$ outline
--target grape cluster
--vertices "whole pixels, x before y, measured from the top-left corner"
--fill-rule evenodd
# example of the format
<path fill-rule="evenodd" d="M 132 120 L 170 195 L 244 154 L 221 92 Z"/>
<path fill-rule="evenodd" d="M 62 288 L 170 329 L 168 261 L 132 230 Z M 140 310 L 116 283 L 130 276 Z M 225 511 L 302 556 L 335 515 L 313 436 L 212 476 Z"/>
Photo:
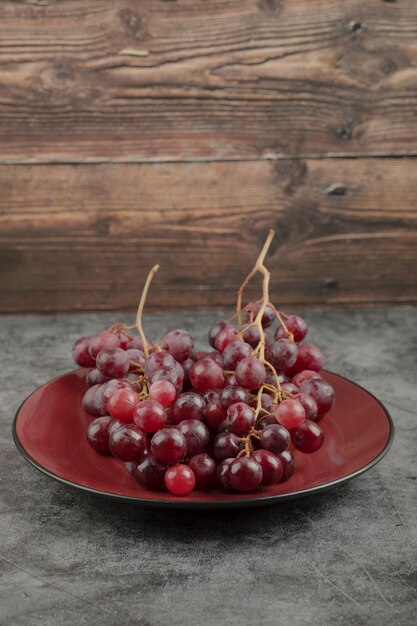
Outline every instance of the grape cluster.
<path fill-rule="evenodd" d="M 332 407 L 335 399 L 333 387 L 319 374 L 324 364 L 323 354 L 317 346 L 305 341 L 309 327 L 301 317 L 280 312 L 270 303 L 268 291 L 269 272 L 262 264 L 272 236 L 271 233 L 254 268 L 239 290 L 237 311 L 230 319 L 215 322 L 208 332 L 209 352 L 196 352 L 193 338 L 187 331 L 178 329 L 167 333 L 160 343 L 152 343 L 143 333 L 141 318 L 144 300 L 142 295 L 137 321 L 139 336 L 131 333 L 132 328 L 119 323 L 92 336 L 79 338 L 73 346 L 73 358 L 79 366 L 87 368 L 86 381 L 88 388 L 82 400 L 84 410 L 94 418 L 87 426 L 87 440 L 98 453 L 113 456 L 123 462 L 141 486 L 151 490 L 166 490 L 177 496 L 185 496 L 195 489 L 204 490 L 222 489 L 227 492 L 247 492 L 287 480 L 294 474 L 298 452 L 308 454 L 317 451 L 323 444 L 323 431 L 318 423 Z M 263 275 L 263 297 L 241 307 L 243 289 L 257 271 Z"/>

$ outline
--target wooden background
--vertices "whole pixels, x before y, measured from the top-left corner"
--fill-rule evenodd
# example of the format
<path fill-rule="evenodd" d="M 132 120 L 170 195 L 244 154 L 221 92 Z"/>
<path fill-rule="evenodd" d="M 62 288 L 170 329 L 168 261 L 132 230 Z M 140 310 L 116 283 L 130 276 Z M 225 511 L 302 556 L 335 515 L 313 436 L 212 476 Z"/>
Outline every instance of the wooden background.
<path fill-rule="evenodd" d="M 270 226 L 277 231 L 270 259 L 273 301 L 284 307 L 360 305 L 417 302 L 416 158 L 417 154 L 417 0 L 1 0 L 0 11 L 0 308 L 3 312 L 126 308 L 134 306 L 147 271 L 156 261 L 162 265 L 149 300 L 153 308 L 223 307 L 232 304 L 237 286 L 251 266 Z"/>

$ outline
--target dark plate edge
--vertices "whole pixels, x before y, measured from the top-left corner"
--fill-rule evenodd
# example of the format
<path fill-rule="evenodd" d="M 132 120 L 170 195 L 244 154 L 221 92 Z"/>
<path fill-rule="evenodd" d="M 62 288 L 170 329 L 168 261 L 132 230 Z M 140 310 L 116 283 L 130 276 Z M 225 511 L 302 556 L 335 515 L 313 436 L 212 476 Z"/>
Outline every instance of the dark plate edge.
<path fill-rule="evenodd" d="M 208 510 L 213 509 L 223 509 L 244 508 L 264 506 L 321 493 L 343 485 L 369 470 L 382 460 L 391 447 L 394 439 L 394 424 L 390 413 L 379 399 L 372 393 L 357 383 L 339 374 L 327 371 L 331 374 L 345 380 L 363 390 L 369 395 L 380 405 L 384 412 L 390 428 L 389 436 L 383 449 L 368 463 L 354 472 L 331 482 L 306 489 L 283 494 L 268 496 L 263 496 L 239 500 L 213 500 L 205 502 L 198 502 L 186 500 L 179 497 L 175 499 L 172 495 L 169 500 L 157 500 L 114 494 L 84 486 L 65 479 L 44 467 L 33 458 L 22 445 L 17 434 L 17 420 L 22 407 L 30 397 L 40 389 L 42 385 L 29 394 L 19 406 L 15 414 L 12 427 L 13 439 L 17 449 L 25 460 L 43 474 L 65 485 L 79 490 L 83 492 L 96 495 L 108 499 L 140 505 L 151 508 Z M 78 370 L 72 370 L 52 379 L 45 384 L 49 383 Z"/>

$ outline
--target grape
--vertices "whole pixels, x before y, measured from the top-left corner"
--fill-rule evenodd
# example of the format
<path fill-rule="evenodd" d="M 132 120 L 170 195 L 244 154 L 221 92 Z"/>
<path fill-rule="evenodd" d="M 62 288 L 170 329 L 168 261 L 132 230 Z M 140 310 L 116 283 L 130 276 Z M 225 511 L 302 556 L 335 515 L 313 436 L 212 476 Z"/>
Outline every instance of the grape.
<path fill-rule="evenodd" d="M 120 348 L 114 348 L 112 349 L 104 349 L 99 352 L 96 359 L 96 363 L 99 370 L 106 376 L 113 378 L 122 378 L 129 372 L 129 358 L 126 352 Z"/>
<path fill-rule="evenodd" d="M 111 416 L 125 423 L 133 422 L 132 421 L 134 410 L 139 401 L 138 395 L 132 388 L 128 389 L 117 389 L 109 398 L 107 402 L 107 410 Z"/>
<path fill-rule="evenodd" d="M 284 470 L 282 461 L 271 451 L 265 449 L 261 449 L 256 451 L 252 454 L 252 458 L 259 464 L 262 470 L 262 478 L 261 485 L 266 486 L 276 484 L 281 480 Z"/>
<path fill-rule="evenodd" d="M 268 361 L 278 370 L 284 370 L 288 369 L 294 365 L 297 359 L 298 349 L 295 343 L 286 339 L 279 339 L 268 349 Z"/>
<path fill-rule="evenodd" d="M 280 385 L 282 391 L 295 395 L 299 393 L 299 391 L 298 387 L 294 384 L 290 382 L 285 382 Z"/>
<path fill-rule="evenodd" d="M 230 478 L 229 471 L 230 465 L 234 462 L 234 458 L 227 458 L 222 461 L 218 466 L 216 472 L 216 477 L 218 482 L 223 490 L 227 492 L 233 491 L 229 478 Z"/>
<path fill-rule="evenodd" d="M 132 389 L 131 385 L 127 381 L 123 380 L 112 379 L 107 382 L 99 386 L 96 392 L 95 397 L 95 404 L 97 408 L 99 415 L 105 416 L 109 414 L 107 407 L 107 403 L 111 395 L 116 391 L 120 389 Z"/>
<path fill-rule="evenodd" d="M 286 428 L 279 424 L 276 423 L 267 425 L 263 428 L 260 437 L 261 444 L 265 449 L 278 454 L 286 450 L 290 442 L 290 434 Z"/>
<path fill-rule="evenodd" d="M 299 387 L 305 382 L 309 380 L 322 378 L 321 377 L 321 375 L 317 372 L 313 370 L 303 370 L 297 374 L 293 377 L 292 382 L 295 385 Z"/>
<path fill-rule="evenodd" d="M 300 386 L 300 391 L 312 397 L 316 402 L 318 411 L 317 413 L 318 417 L 321 417 L 331 409 L 335 400 L 335 393 L 332 385 L 323 379 L 313 379 L 305 382 Z"/>
<path fill-rule="evenodd" d="M 272 396 L 267 393 L 262 393 L 261 396 L 261 407 L 270 413 L 271 412 L 276 408 L 276 404 L 272 397 Z M 251 408 L 256 408 L 257 404 L 257 399 L 255 396 L 249 405 L 253 407 Z"/>
<path fill-rule="evenodd" d="M 183 361 L 182 366 L 184 373 L 183 389 L 184 388 L 188 388 L 186 387 L 190 384 L 189 373 L 191 369 L 194 364 L 194 359 L 190 358 Z"/>
<path fill-rule="evenodd" d="M 91 338 L 89 342 L 89 352 L 91 357 L 95 359 L 100 351 L 109 349 L 118 348 L 120 347 L 120 341 L 116 335 L 107 331 L 101 331 Z"/>
<path fill-rule="evenodd" d="M 236 367 L 235 374 L 238 384 L 245 388 L 245 389 L 252 390 L 259 388 L 264 383 L 266 376 L 265 365 L 255 357 L 246 357 L 239 362 Z"/>
<path fill-rule="evenodd" d="M 158 462 L 155 458 L 150 455 L 143 457 L 143 458 L 134 470 L 134 476 L 138 483 L 143 487 L 150 490 L 154 490 L 158 491 L 163 490 L 165 486 L 164 479 L 166 467 Z"/>
<path fill-rule="evenodd" d="M 272 308 L 268 305 L 267 305 L 261 319 L 261 323 L 263 328 L 267 328 L 274 322 L 275 318 L 275 314 Z M 253 311 L 253 318 L 255 319 L 261 308 L 261 302 L 254 305 L 252 303 L 249 305 L 250 309 L 246 313 L 246 318 L 249 323 L 251 315 L 250 314 L 251 310 Z"/>
<path fill-rule="evenodd" d="M 233 373 L 233 375 L 231 375 L 227 376 L 227 380 L 226 378 L 227 385 L 237 386 L 237 383 L 236 378 Z"/>
<path fill-rule="evenodd" d="M 144 431 L 148 433 L 153 433 L 165 426 L 167 419 L 167 415 L 162 404 L 153 399 L 147 399 L 139 402 L 135 407 L 133 415 L 133 422 Z"/>
<path fill-rule="evenodd" d="M 243 340 L 253 348 L 257 347 L 260 341 L 260 336 L 259 329 L 255 326 L 250 327 L 250 328 L 243 332 Z"/>
<path fill-rule="evenodd" d="M 141 350 L 133 348 L 131 348 L 126 350 L 126 355 L 128 356 L 130 367 L 131 370 L 136 369 L 137 365 L 139 365 L 143 367 L 145 363 L 145 356 L 143 352 Z"/>
<path fill-rule="evenodd" d="M 233 404 L 237 402 L 242 402 L 247 404 L 249 400 L 249 394 L 247 390 L 240 386 L 228 385 L 221 391 L 220 398 L 221 403 L 224 409 L 226 409 Z"/>
<path fill-rule="evenodd" d="M 277 421 L 276 420 L 275 415 L 269 413 L 265 415 L 256 422 L 256 427 L 258 430 L 262 430 L 267 426 L 271 424 L 276 425 L 277 425 Z"/>
<path fill-rule="evenodd" d="M 146 359 L 144 369 L 145 376 L 149 379 L 153 373 L 161 368 L 167 367 L 176 369 L 177 362 L 172 355 L 165 351 L 157 351 L 159 352 L 154 352 Z"/>
<path fill-rule="evenodd" d="M 215 486 L 217 465 L 213 458 L 206 453 L 200 453 L 195 455 L 190 459 L 188 464 L 195 476 L 196 484 L 197 489 L 213 489 Z"/>
<path fill-rule="evenodd" d="M 217 431 L 221 423 L 225 420 L 226 416 L 226 410 L 222 406 L 220 400 L 219 396 L 207 402 L 204 412 L 205 419 L 210 429 Z"/>
<path fill-rule="evenodd" d="M 246 357 L 251 356 L 252 352 L 251 346 L 247 343 L 240 341 L 233 341 L 226 346 L 224 350 L 222 355 L 224 368 L 227 370 L 234 370 L 236 366 L 239 361 Z"/>
<path fill-rule="evenodd" d="M 153 435 L 151 442 L 151 450 L 152 454 L 158 462 L 167 465 L 171 465 L 179 462 L 183 460 L 187 451 L 187 445 L 185 437 L 176 428 L 168 427 L 164 427 Z"/>
<path fill-rule="evenodd" d="M 202 358 L 211 359 L 215 362 L 223 369 L 223 358 L 221 353 L 216 350 L 205 354 Z"/>
<path fill-rule="evenodd" d="M 235 434 L 231 433 L 219 433 L 215 438 L 214 442 L 213 451 L 214 455 L 217 460 L 221 461 L 227 458 L 235 457 L 240 450 L 240 446 L 238 438 Z"/>
<path fill-rule="evenodd" d="M 228 430 L 233 433 L 240 436 L 246 435 L 251 427 L 253 427 L 255 423 L 255 417 L 253 409 L 243 402 L 237 402 L 229 407 L 227 414 L 227 420 Z"/>
<path fill-rule="evenodd" d="M 312 396 L 308 395 L 305 393 L 299 393 L 297 396 L 297 400 L 303 405 L 306 415 L 306 419 L 314 421 L 318 418 L 318 408 L 317 403 Z"/>
<path fill-rule="evenodd" d="M 125 426 L 125 424 L 117 420 L 113 420 L 112 424 L 109 427 L 108 433 L 109 437 L 110 438 L 113 432 L 114 432 L 118 429 Z"/>
<path fill-rule="evenodd" d="M 109 443 L 109 438 L 108 434 L 109 428 L 113 422 L 113 419 L 109 416 L 103 416 L 95 419 L 90 423 L 87 429 L 87 439 L 90 445 L 98 452 L 105 455 L 110 454 Z"/>
<path fill-rule="evenodd" d="M 283 465 L 283 475 L 281 479 L 281 482 L 288 480 L 293 474 L 295 470 L 295 460 L 292 454 L 289 450 L 286 450 L 281 453 L 277 455 L 281 461 Z"/>
<path fill-rule="evenodd" d="M 166 334 L 162 341 L 162 347 L 165 349 L 180 363 L 192 356 L 194 347 L 194 341 L 191 335 L 187 331 L 178 329 L 170 332 Z"/>
<path fill-rule="evenodd" d="M 227 327 L 230 327 L 231 325 L 228 321 L 224 320 L 220 320 L 216 322 L 211 326 L 211 327 L 208 334 L 208 340 L 210 345 L 214 348 L 215 346 L 215 341 L 220 331 Z"/>
<path fill-rule="evenodd" d="M 184 377 L 184 373 L 180 364 L 177 363 L 175 368 L 173 367 L 165 366 L 153 371 L 151 375 L 148 378 L 148 382 L 150 386 L 158 381 L 166 381 L 170 382 L 175 387 L 176 393 L 180 393 L 181 391 Z"/>
<path fill-rule="evenodd" d="M 89 351 L 90 337 L 81 337 L 74 342 L 72 349 L 72 356 L 74 360 L 79 366 L 88 368 L 95 367 L 95 359 L 91 357 Z"/>
<path fill-rule="evenodd" d="M 169 406 L 175 399 L 176 395 L 176 391 L 175 387 L 170 381 L 159 380 L 150 385 L 149 392 L 150 397 L 158 402 L 165 407 Z"/>
<path fill-rule="evenodd" d="M 190 371 L 190 380 L 193 387 L 199 391 L 205 391 L 211 388 L 215 388 L 222 387 L 224 383 L 224 377 L 222 368 L 211 359 L 203 359 L 194 363 L 194 364 Z"/>
<path fill-rule="evenodd" d="M 298 343 L 302 341 L 306 336 L 308 331 L 308 327 L 305 321 L 301 317 L 294 315 L 289 315 L 285 321 L 285 324 L 289 332 L 292 333 L 295 342 Z M 279 325 L 275 333 L 275 338 L 277 339 L 286 338 L 286 333 L 282 325 Z"/>
<path fill-rule="evenodd" d="M 322 446 L 324 439 L 324 435 L 322 430 L 319 425 L 314 422 L 309 420 L 305 420 L 292 434 L 292 442 L 297 449 L 304 453 L 312 453 L 318 450 Z"/>
<path fill-rule="evenodd" d="M 206 425 L 199 420 L 195 419 L 188 419 L 182 421 L 178 426 L 178 431 L 182 433 L 185 438 L 187 445 L 187 456 L 192 456 L 201 452 L 205 449 L 208 444 L 210 439 L 210 435 Z"/>
<path fill-rule="evenodd" d="M 232 326 L 228 326 L 221 330 L 217 336 L 215 342 L 215 349 L 222 353 L 226 347 L 228 345 L 236 340 L 238 335 L 239 335 L 239 331 L 236 327 Z"/>
<path fill-rule="evenodd" d="M 128 426 L 122 426 L 112 431 L 109 440 L 109 447 L 112 454 L 117 458 L 125 462 L 138 462 L 146 448 L 146 438 L 144 434 L 140 429 L 133 425 Z"/>
<path fill-rule="evenodd" d="M 167 469 L 165 476 L 165 485 L 168 491 L 174 495 L 179 496 L 184 496 L 189 494 L 195 488 L 195 477 L 193 472 L 188 465 L 181 464 L 177 464 Z"/>
<path fill-rule="evenodd" d="M 228 471 L 228 480 L 233 488 L 239 491 L 251 491 L 257 488 L 261 484 L 262 478 L 262 468 L 253 458 L 241 457 L 241 458 L 234 460 L 231 464 Z"/>
<path fill-rule="evenodd" d="M 85 393 L 82 400 L 82 405 L 84 410 L 89 414 L 95 416 L 99 416 L 100 414 L 97 406 L 95 400 L 97 390 L 101 387 L 97 384 L 90 387 Z"/>
<path fill-rule="evenodd" d="M 91 368 L 87 373 L 85 379 L 86 383 L 90 386 L 92 386 L 98 384 L 102 384 L 110 380 L 111 379 L 107 376 L 106 376 L 96 368 Z"/>
<path fill-rule="evenodd" d="M 135 336 L 127 340 L 125 349 L 127 350 L 132 349 L 137 349 L 143 352 L 144 350 L 144 346 L 142 338 L 139 336 Z M 148 345 L 152 345 L 152 343 L 148 338 L 147 341 Z"/>
<path fill-rule="evenodd" d="M 306 416 L 305 410 L 302 404 L 296 399 L 288 399 L 279 404 L 275 412 L 275 416 L 278 422 L 287 429 L 292 429 L 296 428 L 305 420 Z"/>
<path fill-rule="evenodd" d="M 201 396 L 193 392 L 186 392 L 179 395 L 173 404 L 172 409 L 172 421 L 177 424 L 184 420 L 188 419 L 201 420 L 205 409 L 205 401 Z"/>
<path fill-rule="evenodd" d="M 297 359 L 294 365 L 286 370 L 285 373 L 292 377 L 296 374 L 306 369 L 320 371 L 324 365 L 324 356 L 320 349 L 316 345 L 307 343 L 299 345 Z"/>

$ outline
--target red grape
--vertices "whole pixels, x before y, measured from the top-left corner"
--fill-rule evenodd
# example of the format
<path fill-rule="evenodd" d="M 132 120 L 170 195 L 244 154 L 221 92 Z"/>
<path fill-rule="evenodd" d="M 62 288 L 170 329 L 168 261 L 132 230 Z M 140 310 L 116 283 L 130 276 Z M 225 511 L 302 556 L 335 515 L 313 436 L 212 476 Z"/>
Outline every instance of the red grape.
<path fill-rule="evenodd" d="M 189 494 L 195 488 L 195 477 L 193 471 L 188 465 L 181 464 L 177 464 L 167 469 L 165 476 L 165 485 L 168 491 L 174 495 L 179 496 L 184 496 Z"/>
<path fill-rule="evenodd" d="M 236 379 L 239 385 L 249 390 L 253 390 L 258 388 L 265 382 L 266 374 L 265 365 L 255 357 L 248 357 L 243 359 L 237 364 L 235 372 Z"/>
<path fill-rule="evenodd" d="M 138 483 L 143 487 L 150 490 L 159 491 L 165 489 L 164 475 L 165 477 L 166 467 L 158 462 L 155 458 L 149 455 L 143 457 L 137 466 L 134 471 L 134 476 Z"/>
<path fill-rule="evenodd" d="M 247 404 L 249 400 L 249 394 L 247 390 L 242 387 L 235 385 L 228 385 L 221 391 L 220 398 L 221 403 L 224 409 L 226 409 L 233 404 L 237 402 L 243 402 Z"/>
<path fill-rule="evenodd" d="M 172 407 L 172 421 L 177 424 L 186 419 L 195 419 L 199 420 L 202 419 L 205 408 L 205 401 L 201 396 L 193 392 L 184 392 L 177 397 Z"/>
<path fill-rule="evenodd" d="M 274 414 L 266 414 L 256 422 L 256 427 L 258 430 L 262 430 L 267 426 L 271 424 L 276 425 L 277 425 L 277 422 Z"/>
<path fill-rule="evenodd" d="M 293 342 L 286 339 L 279 339 L 268 349 L 268 361 L 278 370 L 285 370 L 293 366 L 296 362 L 298 351 L 297 345 Z"/>
<path fill-rule="evenodd" d="M 299 345 L 297 359 L 295 363 L 292 367 L 285 370 L 285 373 L 292 377 L 298 373 L 306 369 L 320 371 L 324 365 L 324 356 L 321 350 L 314 344 L 307 343 Z"/>
<path fill-rule="evenodd" d="M 149 389 L 149 395 L 151 399 L 155 400 L 165 407 L 169 406 L 175 399 L 176 395 L 176 391 L 175 387 L 171 382 L 162 380 L 158 380 L 151 385 Z"/>
<path fill-rule="evenodd" d="M 292 380 L 292 383 L 299 387 L 305 382 L 309 380 L 320 378 L 321 378 L 321 376 L 317 371 L 313 370 L 303 370 L 294 376 Z"/>
<path fill-rule="evenodd" d="M 131 425 L 129 426 L 122 426 L 112 431 L 109 440 L 109 447 L 112 454 L 117 458 L 125 462 L 138 462 L 146 448 L 146 436 L 138 427 Z"/>
<path fill-rule="evenodd" d="M 251 491 L 257 488 L 261 484 L 262 478 L 262 467 L 252 458 L 243 457 L 234 460 L 231 464 L 228 471 L 228 480 L 233 488 L 239 491 Z"/>
<path fill-rule="evenodd" d="M 120 348 L 114 348 L 112 349 L 104 349 L 99 352 L 96 359 L 96 363 L 99 370 L 106 376 L 113 378 L 122 378 L 129 372 L 129 358 L 126 352 Z"/>
<path fill-rule="evenodd" d="M 188 419 L 182 421 L 178 426 L 178 431 L 182 433 L 185 438 L 187 445 L 187 456 L 192 456 L 201 452 L 205 449 L 208 444 L 210 439 L 210 435 L 206 425 L 198 419 Z"/>
<path fill-rule="evenodd" d="M 131 348 L 126 350 L 126 354 L 129 360 L 129 369 L 131 370 L 136 369 L 137 365 L 144 366 L 145 362 L 145 355 L 140 349 Z"/>
<path fill-rule="evenodd" d="M 190 459 L 188 464 L 195 476 L 196 484 L 197 489 L 211 489 L 215 487 L 217 465 L 213 458 L 206 453 L 200 453 L 195 455 Z"/>
<path fill-rule="evenodd" d="M 261 466 L 262 472 L 262 478 L 261 485 L 266 486 L 276 484 L 282 479 L 284 469 L 282 461 L 271 451 L 264 449 L 259 449 L 252 454 L 252 458 Z"/>
<path fill-rule="evenodd" d="M 222 354 L 224 367 L 227 370 L 234 370 L 236 366 L 239 361 L 246 357 L 251 356 L 252 352 L 252 348 L 249 344 L 242 341 L 233 341 L 227 345 Z"/>
<path fill-rule="evenodd" d="M 180 363 L 192 356 L 194 347 L 194 341 L 190 333 L 184 330 L 177 329 L 166 334 L 162 341 L 162 347 L 165 349 Z"/>
<path fill-rule="evenodd" d="M 91 368 L 87 373 L 85 379 L 86 383 L 90 386 L 92 386 L 98 384 L 102 384 L 109 381 L 110 377 L 106 376 L 97 368 Z"/>
<path fill-rule="evenodd" d="M 236 340 L 238 335 L 239 335 L 239 331 L 236 327 L 232 326 L 228 326 L 221 330 L 217 336 L 215 342 L 215 349 L 222 353 L 226 347 L 228 345 Z"/>
<path fill-rule="evenodd" d="M 228 408 L 227 417 L 227 422 L 228 430 L 233 433 L 240 436 L 246 435 L 251 427 L 253 427 L 255 422 L 255 417 L 253 409 L 243 402 L 238 402 L 233 404 Z"/>
<path fill-rule="evenodd" d="M 308 395 L 305 393 L 299 393 L 297 396 L 297 400 L 303 405 L 306 415 L 306 419 L 314 421 L 318 418 L 318 408 L 317 403 L 312 396 Z"/>
<path fill-rule="evenodd" d="M 167 366 L 161 367 L 155 370 L 149 375 L 148 380 L 149 386 L 158 381 L 167 381 L 173 384 L 177 394 L 181 392 L 184 375 L 181 365 L 178 362 L 175 367 L 171 367 Z"/>
<path fill-rule="evenodd" d="M 260 335 L 259 330 L 256 326 L 252 326 L 245 331 L 243 333 L 243 338 L 246 343 L 253 348 L 257 347 L 260 341 Z"/>
<path fill-rule="evenodd" d="M 96 393 L 101 385 L 96 384 L 90 387 L 85 393 L 82 400 L 82 405 L 84 410 L 91 415 L 96 416 L 100 415 L 96 402 L 95 403 Z"/>
<path fill-rule="evenodd" d="M 143 352 L 144 348 L 143 341 L 141 337 L 139 336 L 135 336 L 125 342 L 125 348 L 126 350 L 133 349 L 137 349 Z M 146 342 L 150 345 L 152 345 L 152 343 L 148 338 Z"/>
<path fill-rule="evenodd" d="M 113 420 L 110 416 L 103 416 L 95 419 L 90 423 L 87 429 L 87 439 L 90 445 L 98 452 L 102 454 L 110 454 L 109 443 L 109 437 L 108 432 Z"/>
<path fill-rule="evenodd" d="M 306 416 L 305 410 L 302 404 L 296 399 L 288 399 L 279 404 L 275 412 L 275 416 L 278 422 L 287 429 L 293 429 L 297 427 L 305 420 Z"/>
<path fill-rule="evenodd" d="M 109 349 L 118 348 L 120 347 L 120 341 L 116 335 L 107 331 L 101 331 L 91 338 L 89 344 L 89 352 L 92 358 L 95 359 L 100 351 Z"/>
<path fill-rule="evenodd" d="M 226 410 L 222 407 L 219 396 L 211 401 L 207 403 L 204 412 L 205 419 L 210 429 L 217 431 L 221 423 L 225 420 L 226 416 Z"/>
<path fill-rule="evenodd" d="M 265 449 L 278 454 L 286 450 L 290 442 L 290 434 L 286 428 L 276 423 L 267 425 L 263 428 L 260 437 L 260 443 Z"/>
<path fill-rule="evenodd" d="M 218 466 L 216 472 L 216 477 L 218 482 L 223 490 L 227 492 L 233 491 L 229 478 L 230 478 L 229 470 L 230 466 L 234 461 L 234 458 L 227 458 L 222 461 Z"/>
<path fill-rule="evenodd" d="M 322 446 L 324 439 L 324 435 L 322 430 L 319 425 L 314 422 L 309 420 L 305 420 L 292 434 L 292 442 L 297 449 L 304 453 L 312 453 L 318 450 Z"/>
<path fill-rule="evenodd" d="M 223 370 L 224 365 L 223 358 L 222 354 L 216 350 L 205 354 L 203 358 L 211 359 L 217 363 Z"/>
<path fill-rule="evenodd" d="M 282 391 L 295 395 L 299 393 L 299 391 L 298 387 L 294 384 L 290 382 L 285 382 L 280 385 Z"/>
<path fill-rule="evenodd" d="M 281 461 L 283 465 L 283 475 L 281 479 L 281 482 L 288 480 L 294 473 L 296 465 L 295 460 L 292 454 L 288 449 L 277 455 Z"/>
<path fill-rule="evenodd" d="M 84 367 L 95 367 L 95 359 L 90 355 L 89 350 L 89 346 L 91 337 L 81 337 L 74 342 L 72 349 L 72 356 L 74 360 L 79 366 Z"/>
<path fill-rule="evenodd" d="M 132 422 L 134 410 L 139 401 L 138 395 L 132 388 L 130 389 L 125 388 L 116 390 L 109 398 L 107 402 L 107 410 L 114 418 L 126 423 Z"/>
<path fill-rule="evenodd" d="M 267 328 L 274 322 L 275 318 L 275 314 L 271 306 L 267 305 L 261 319 L 261 323 L 263 328 Z M 251 310 L 253 311 L 253 319 L 255 319 L 261 308 L 261 302 L 254 305 L 251 302 L 249 306 L 248 304 L 249 309 L 246 313 L 246 318 L 249 323 L 251 315 L 250 314 Z"/>
<path fill-rule="evenodd" d="M 321 417 L 331 409 L 335 400 L 335 394 L 332 385 L 323 379 L 313 379 L 305 382 L 301 385 L 300 390 L 301 392 L 313 397 L 317 404 L 318 411 L 317 416 Z"/>
<path fill-rule="evenodd" d="M 145 376 L 149 379 L 154 372 L 164 367 L 175 368 L 177 363 L 173 356 L 166 351 L 157 351 L 149 355 L 145 362 L 144 370 Z"/>
<path fill-rule="evenodd" d="M 133 415 L 133 420 L 136 425 L 144 431 L 148 433 L 152 433 L 156 432 L 166 424 L 167 419 L 167 415 L 162 404 L 153 399 L 147 399 L 139 402 L 135 407 Z"/>
<path fill-rule="evenodd" d="M 239 443 L 237 435 L 233 433 L 219 433 L 215 438 L 214 442 L 213 451 L 214 455 L 217 460 L 221 461 L 227 458 L 235 457 L 238 452 L 239 452 L 241 447 Z"/>
<path fill-rule="evenodd" d="M 302 341 L 306 336 L 308 331 L 308 327 L 305 321 L 301 317 L 294 315 L 289 315 L 285 320 L 285 324 L 289 332 L 292 333 L 295 342 L 298 343 Z M 275 338 L 277 339 L 286 338 L 286 333 L 282 325 L 279 325 L 275 333 Z"/>
<path fill-rule="evenodd" d="M 227 327 L 230 327 L 231 325 L 228 321 L 224 320 L 220 320 L 216 322 L 211 326 L 211 327 L 208 334 L 208 340 L 210 345 L 214 348 L 215 346 L 215 341 L 220 331 Z"/>
<path fill-rule="evenodd" d="M 109 413 L 107 406 L 107 403 L 111 395 L 116 391 L 120 389 L 128 389 L 132 390 L 131 385 L 127 381 L 123 380 L 112 379 L 107 382 L 99 386 L 96 392 L 95 397 L 95 404 L 100 415 L 108 415 Z"/>
<path fill-rule="evenodd" d="M 223 369 L 211 359 L 203 359 L 194 363 L 194 364 L 190 371 L 190 380 L 193 387 L 199 391 L 205 391 L 209 389 L 223 387 L 224 381 Z"/>
<path fill-rule="evenodd" d="M 151 441 L 151 451 L 156 460 L 161 463 L 167 465 L 171 465 L 179 462 L 183 460 L 187 451 L 187 445 L 185 437 L 175 428 L 169 427 L 165 427 L 155 433 Z"/>

